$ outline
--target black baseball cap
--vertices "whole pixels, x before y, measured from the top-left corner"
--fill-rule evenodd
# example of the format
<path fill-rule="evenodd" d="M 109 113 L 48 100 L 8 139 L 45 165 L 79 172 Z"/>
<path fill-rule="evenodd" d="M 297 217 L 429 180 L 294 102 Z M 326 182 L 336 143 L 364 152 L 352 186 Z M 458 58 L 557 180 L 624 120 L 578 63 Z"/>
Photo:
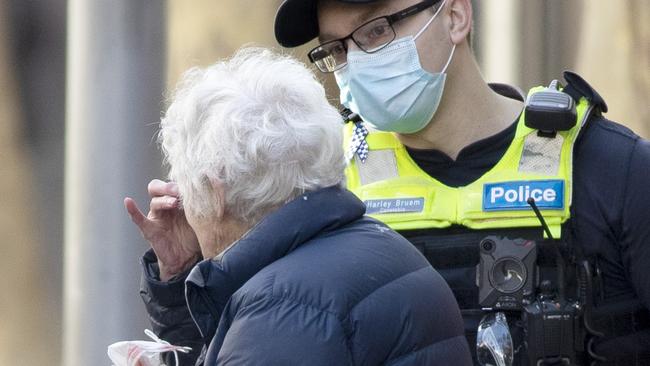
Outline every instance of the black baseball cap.
<path fill-rule="evenodd" d="M 277 11 L 275 19 L 275 37 L 279 44 L 285 47 L 295 47 L 306 43 L 318 36 L 319 30 L 317 16 L 317 6 L 318 0 L 284 0 Z M 359 4 L 376 2 L 378 0 L 337 0 L 342 2 Z"/>

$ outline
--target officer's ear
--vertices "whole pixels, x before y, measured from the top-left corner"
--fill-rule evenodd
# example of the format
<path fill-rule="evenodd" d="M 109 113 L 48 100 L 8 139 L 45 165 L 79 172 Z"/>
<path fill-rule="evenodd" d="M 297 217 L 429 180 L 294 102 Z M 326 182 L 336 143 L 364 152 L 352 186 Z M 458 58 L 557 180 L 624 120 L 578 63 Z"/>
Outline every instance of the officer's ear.
<path fill-rule="evenodd" d="M 450 34 L 452 42 L 457 45 L 466 40 L 469 36 L 472 25 L 472 9 L 471 0 L 448 0 L 448 5 L 450 20 Z"/>

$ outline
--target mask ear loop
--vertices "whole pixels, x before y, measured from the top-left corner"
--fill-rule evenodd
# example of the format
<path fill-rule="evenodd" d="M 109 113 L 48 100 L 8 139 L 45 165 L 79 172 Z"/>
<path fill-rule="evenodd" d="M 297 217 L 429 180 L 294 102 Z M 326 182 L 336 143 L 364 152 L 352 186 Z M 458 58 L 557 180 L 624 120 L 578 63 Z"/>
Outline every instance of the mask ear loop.
<path fill-rule="evenodd" d="M 451 51 L 450 55 L 446 63 L 441 72 L 442 73 L 444 74 L 449 66 L 452 60 L 452 58 L 454 54 L 456 48 L 456 44 L 454 44 Z"/>
<path fill-rule="evenodd" d="M 414 40 L 418 40 L 416 39 L 424 32 L 437 16 L 440 12 L 446 3 L 447 0 L 444 0 L 443 2 L 430 19 L 418 32 L 414 37 Z"/>
<path fill-rule="evenodd" d="M 430 19 L 423 27 L 414 37 L 414 41 L 424 32 L 437 16 L 440 12 L 446 3 L 447 0 L 444 0 L 433 16 Z M 441 72 L 441 73 L 445 73 L 450 64 L 454 54 L 456 46 L 456 44 L 454 44 L 452 48 L 451 52 L 446 63 Z"/>

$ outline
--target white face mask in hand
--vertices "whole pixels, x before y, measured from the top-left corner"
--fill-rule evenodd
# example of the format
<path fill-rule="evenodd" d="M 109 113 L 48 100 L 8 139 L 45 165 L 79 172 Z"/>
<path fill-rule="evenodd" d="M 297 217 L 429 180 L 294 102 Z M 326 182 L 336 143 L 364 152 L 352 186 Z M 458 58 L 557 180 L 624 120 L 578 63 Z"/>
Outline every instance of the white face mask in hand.
<path fill-rule="evenodd" d="M 446 71 L 452 59 L 455 49 L 454 44 L 447 62 L 441 72 L 432 74 L 421 67 L 415 41 L 439 14 L 446 0 L 432 17 L 416 35 L 404 37 L 394 41 L 386 47 L 372 54 L 361 51 L 348 52 L 346 67 L 335 72 L 335 77 L 340 90 L 340 100 L 343 105 L 359 115 L 362 119 L 379 130 L 403 133 L 414 133 L 423 129 L 430 121 L 438 108 L 443 92 L 446 76 Z"/>
<path fill-rule="evenodd" d="M 180 365 L 177 352 L 188 353 L 192 349 L 189 347 L 174 346 L 159 338 L 151 331 L 147 329 L 144 333 L 156 342 L 144 341 L 125 341 L 112 344 L 108 347 L 108 355 L 115 366 L 164 366 L 160 360 L 160 354 L 166 352 L 173 352 L 175 357 L 176 366 Z"/>

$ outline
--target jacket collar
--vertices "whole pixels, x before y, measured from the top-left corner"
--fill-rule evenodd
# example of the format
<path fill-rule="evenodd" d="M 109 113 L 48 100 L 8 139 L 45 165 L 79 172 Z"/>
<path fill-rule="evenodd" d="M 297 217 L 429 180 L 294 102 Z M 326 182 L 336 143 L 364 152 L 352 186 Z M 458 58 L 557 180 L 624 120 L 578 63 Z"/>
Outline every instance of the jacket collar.
<path fill-rule="evenodd" d="M 265 217 L 241 238 L 216 257 L 202 261 L 193 268 L 186 281 L 186 298 L 192 316 L 206 342 L 210 340 L 214 334 L 221 315 L 232 294 L 263 268 L 286 255 L 321 233 L 337 229 L 361 217 L 365 212 L 365 205 L 348 190 L 335 186 L 303 194 Z"/>

